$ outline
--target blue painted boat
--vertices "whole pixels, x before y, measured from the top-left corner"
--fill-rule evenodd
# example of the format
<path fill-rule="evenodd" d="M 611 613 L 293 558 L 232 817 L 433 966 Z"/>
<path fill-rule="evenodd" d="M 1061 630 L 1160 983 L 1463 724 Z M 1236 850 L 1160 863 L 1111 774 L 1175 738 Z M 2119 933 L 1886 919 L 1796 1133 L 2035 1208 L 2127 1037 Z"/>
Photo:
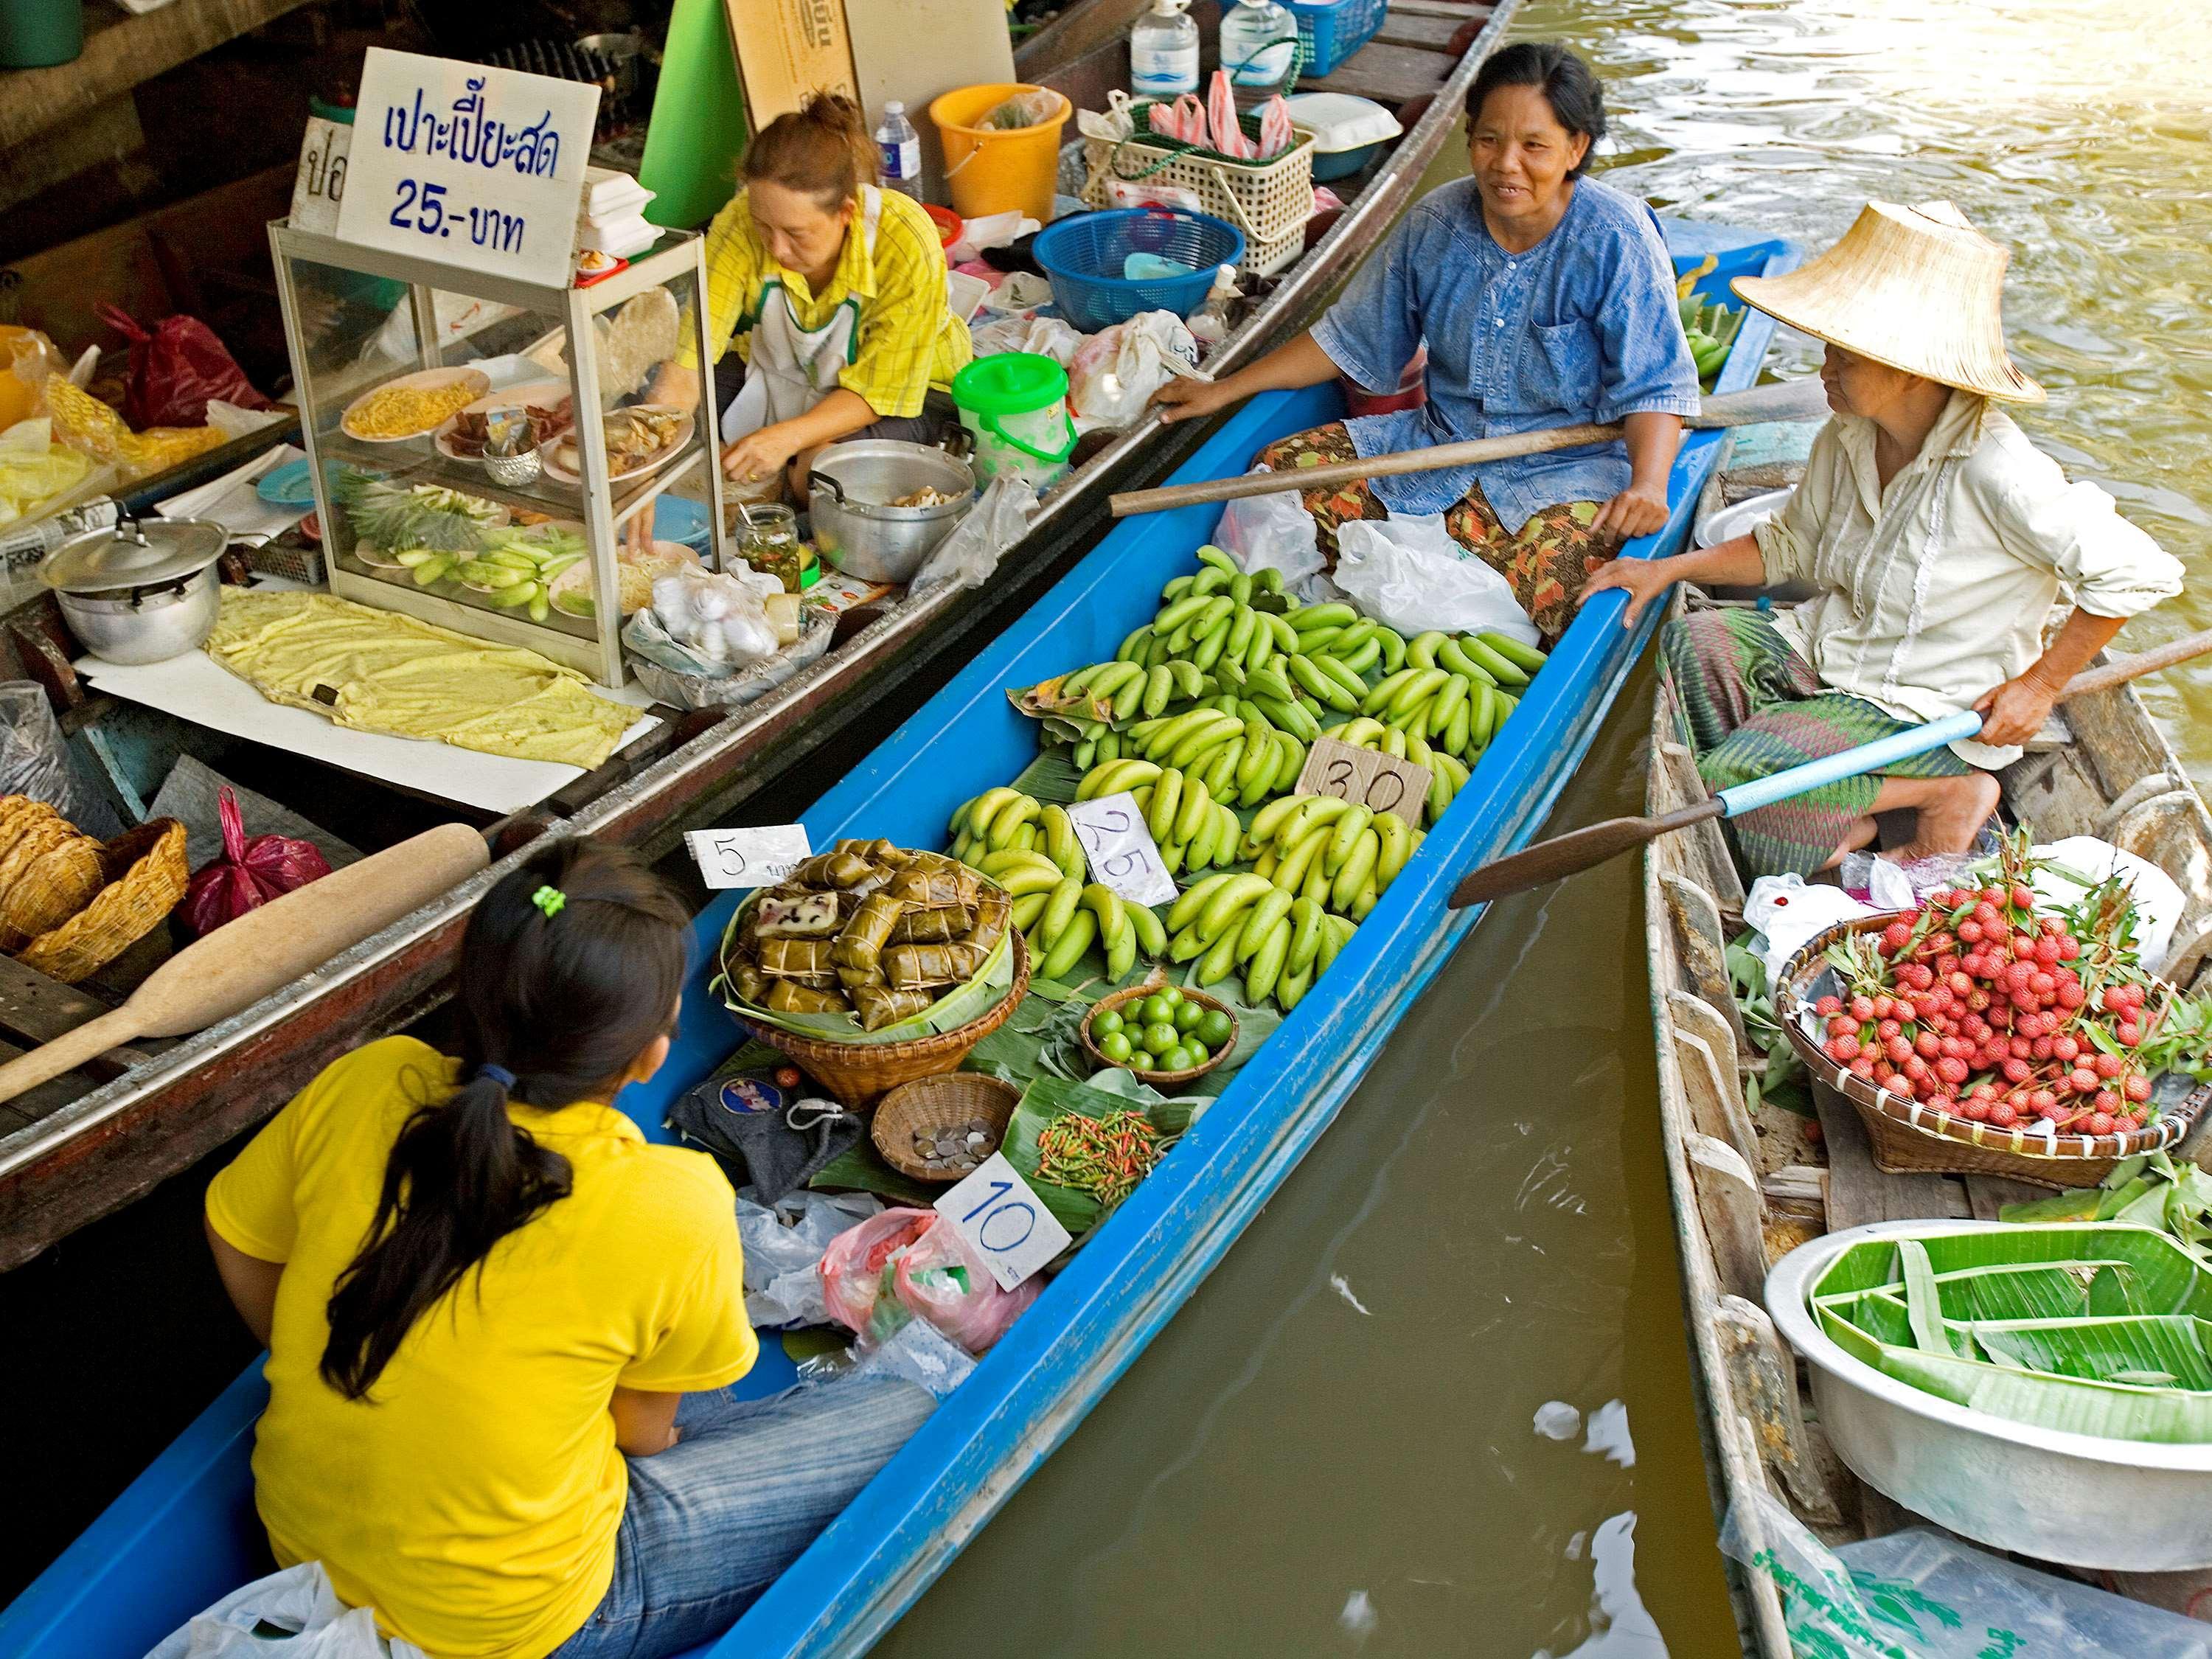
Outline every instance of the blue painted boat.
<path fill-rule="evenodd" d="M 1608 594 L 1577 620 L 1441 821 L 1310 994 L 1178 1145 L 871 1485 L 720 1642 L 701 1650 L 723 1659 L 860 1654 L 881 1636 L 1074 1426 L 1173 1315 L 1330 1122 L 1401 1019 L 1477 918 L 1444 907 L 1459 874 L 1532 838 L 1647 642 L 1662 606 L 1633 631 L 1619 626 L 1620 598 Z M 1015 775 L 1035 757 L 1035 728 L 1011 708 L 1003 690 L 1111 656 L 1125 634 L 1151 617 L 1161 584 L 1189 568 L 1191 550 L 1209 539 L 1220 509 L 1203 505 L 1121 523 L 1036 605 L 804 816 L 815 846 L 849 834 L 935 846 L 955 805 Z M 253 1424 L 266 1398 L 258 1364 L 230 1386 L 0 1617 L 0 1659 L 131 1659 L 240 1583 L 269 1570 L 248 1468 Z M 710 1073 L 736 1043 L 730 1019 L 706 988 L 714 947 L 737 899 L 729 895 L 697 918 L 700 964 L 688 989 L 680 1047 L 651 1085 L 628 1090 L 617 1103 L 657 1136 L 668 1103 Z M 1179 483 L 1237 474 L 1265 442 L 1337 416 L 1336 392 L 1326 387 L 1260 397 L 1227 421 L 1174 477 Z M 1710 225 L 1674 222 L 1667 228 L 1678 271 L 1714 252 L 1720 263 L 1698 291 L 1718 298 L 1731 276 L 1787 268 L 1786 246 Z M 1687 435 L 1669 481 L 1669 522 L 1626 555 L 1651 557 L 1680 547 L 1722 438 L 1711 433 Z M 1752 313 L 1717 388 L 1740 391 L 1755 381 L 1773 325 Z M 780 1344 L 769 1341 L 746 1389 L 764 1395 L 793 1380 Z"/>

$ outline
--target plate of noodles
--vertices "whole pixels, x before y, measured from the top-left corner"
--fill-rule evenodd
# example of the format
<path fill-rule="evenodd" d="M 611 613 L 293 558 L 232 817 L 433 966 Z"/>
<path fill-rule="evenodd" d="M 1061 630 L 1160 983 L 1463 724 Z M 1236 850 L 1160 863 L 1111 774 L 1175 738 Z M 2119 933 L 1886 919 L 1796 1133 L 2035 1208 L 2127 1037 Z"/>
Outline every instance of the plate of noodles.
<path fill-rule="evenodd" d="M 386 443 L 404 441 L 426 436 L 490 390 L 489 378 L 482 371 L 474 368 L 460 367 L 426 370 L 396 377 L 358 398 L 343 410 L 339 427 L 347 436 L 363 442 Z"/>

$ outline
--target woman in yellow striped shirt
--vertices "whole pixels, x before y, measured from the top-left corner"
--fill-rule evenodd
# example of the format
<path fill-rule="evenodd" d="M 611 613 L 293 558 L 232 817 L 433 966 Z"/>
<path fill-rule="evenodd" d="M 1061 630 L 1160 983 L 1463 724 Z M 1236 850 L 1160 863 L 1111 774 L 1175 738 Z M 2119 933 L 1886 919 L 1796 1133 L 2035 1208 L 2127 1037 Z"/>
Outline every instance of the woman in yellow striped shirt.
<path fill-rule="evenodd" d="M 864 435 L 933 441 L 945 428 L 944 409 L 930 407 L 930 390 L 944 391 L 973 353 L 965 325 L 947 307 L 947 268 L 935 227 L 917 202 L 878 187 L 876 151 L 857 106 L 842 94 L 821 94 L 761 130 L 739 165 L 743 189 L 714 220 L 707 239 L 708 336 L 720 356 L 734 339 L 748 368 L 744 388 L 721 416 L 722 468 L 734 482 L 757 483 L 783 473 L 800 497 L 812 454 L 826 445 Z M 696 405 L 702 377 L 688 346 L 656 379 L 653 400 Z"/>

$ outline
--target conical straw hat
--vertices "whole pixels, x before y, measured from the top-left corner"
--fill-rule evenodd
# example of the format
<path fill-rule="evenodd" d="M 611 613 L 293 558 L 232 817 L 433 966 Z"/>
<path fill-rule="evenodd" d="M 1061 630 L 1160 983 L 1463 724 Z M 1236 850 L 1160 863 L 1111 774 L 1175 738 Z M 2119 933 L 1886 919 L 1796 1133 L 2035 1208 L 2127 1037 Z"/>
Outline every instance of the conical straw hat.
<path fill-rule="evenodd" d="M 2000 299 L 2008 250 L 1974 229 L 1950 203 L 1938 201 L 1911 207 L 1871 202 L 1838 244 L 1796 271 L 1775 277 L 1739 277 L 1731 286 L 1748 303 L 1808 334 L 1888 366 L 2004 402 L 2040 403 L 2046 392 L 2011 362 L 2004 344 Z"/>

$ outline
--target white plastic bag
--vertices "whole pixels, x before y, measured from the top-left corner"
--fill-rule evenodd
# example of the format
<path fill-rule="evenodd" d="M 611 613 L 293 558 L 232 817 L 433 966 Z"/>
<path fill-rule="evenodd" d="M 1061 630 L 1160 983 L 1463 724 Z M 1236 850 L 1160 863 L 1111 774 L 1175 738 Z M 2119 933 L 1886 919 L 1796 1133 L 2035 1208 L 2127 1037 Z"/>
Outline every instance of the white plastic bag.
<path fill-rule="evenodd" d="M 1182 319 L 1164 310 L 1142 313 L 1090 337 L 1069 362 L 1069 404 L 1079 430 L 1125 428 L 1144 416 L 1152 392 L 1176 376 L 1194 376 L 1200 356 L 1196 340 Z"/>
<path fill-rule="evenodd" d="M 1782 877 L 1763 877 L 1754 882 L 1745 901 L 1744 919 L 1764 939 L 1759 952 L 1766 964 L 1768 986 L 1780 986 L 1786 965 L 1813 937 L 1836 923 L 1875 914 L 1875 908 L 1856 900 L 1838 887 L 1808 884 L 1792 872 Z"/>
<path fill-rule="evenodd" d="M 1323 569 L 1316 524 L 1297 492 L 1282 492 L 1231 500 L 1225 504 L 1213 537 L 1217 544 L 1231 554 L 1247 572 L 1272 568 L 1280 571 L 1285 592 Z M 1253 472 L 1267 472 L 1270 469 L 1258 465 Z"/>
<path fill-rule="evenodd" d="M 1010 352 L 1046 356 L 1066 368 L 1084 344 L 1084 337 L 1060 319 L 1014 314 L 970 325 L 975 356 L 981 357 Z"/>
<path fill-rule="evenodd" d="M 2187 907 L 2185 893 L 2163 869 L 2148 860 L 2095 837 L 2083 836 L 2035 847 L 2033 855 L 2099 881 L 2112 874 L 2124 877 L 2136 906 L 2138 954 L 2145 969 L 2154 974 L 2165 968 L 2175 927 Z M 2033 884 L 2046 908 L 2075 904 L 2087 889 L 2053 870 L 2039 871 Z"/>
<path fill-rule="evenodd" d="M 337 1597 L 320 1562 L 307 1562 L 248 1583 L 194 1617 L 154 1649 L 147 1659 L 426 1659 L 421 1650 L 400 1638 L 381 1638 L 371 1608 L 348 1608 Z M 295 1633 L 282 1638 L 257 1634 L 257 1626 L 265 1624 Z"/>
<path fill-rule="evenodd" d="M 833 1194 L 804 1189 L 787 1195 L 770 1209 L 740 1195 L 735 1206 L 743 1252 L 747 1317 L 757 1328 L 828 1323 L 830 1316 L 823 1296 L 817 1265 L 823 1251 L 839 1234 L 873 1216 L 884 1207 L 880 1200 L 865 1193 Z"/>
<path fill-rule="evenodd" d="M 1338 530 L 1339 556 L 1333 580 L 1362 611 L 1408 637 L 1428 629 L 1459 633 L 1494 631 L 1533 646 L 1539 642 L 1540 634 L 1515 598 L 1510 583 L 1482 561 L 1470 556 L 1447 534 L 1442 514 L 1345 522 Z"/>
<path fill-rule="evenodd" d="M 909 584 L 908 598 L 919 598 L 942 587 L 978 587 L 994 574 L 1003 554 L 1024 537 L 1038 503 L 1036 491 L 1026 479 L 1010 475 L 995 476 L 956 529 L 940 544 Z"/>
<path fill-rule="evenodd" d="M 983 310 L 1001 313 L 1018 313 L 1026 317 L 1053 301 L 1052 289 L 1048 279 L 1032 271 L 1017 271 L 1006 274 L 987 295 Z"/>
<path fill-rule="evenodd" d="M 1006 246 L 1042 228 L 1039 222 L 1014 210 L 965 220 L 961 237 L 946 251 L 948 263 L 955 267 L 975 258 L 985 249 Z M 982 152 L 972 151 L 968 160 Z M 957 166 L 966 166 L 966 160 Z"/>

